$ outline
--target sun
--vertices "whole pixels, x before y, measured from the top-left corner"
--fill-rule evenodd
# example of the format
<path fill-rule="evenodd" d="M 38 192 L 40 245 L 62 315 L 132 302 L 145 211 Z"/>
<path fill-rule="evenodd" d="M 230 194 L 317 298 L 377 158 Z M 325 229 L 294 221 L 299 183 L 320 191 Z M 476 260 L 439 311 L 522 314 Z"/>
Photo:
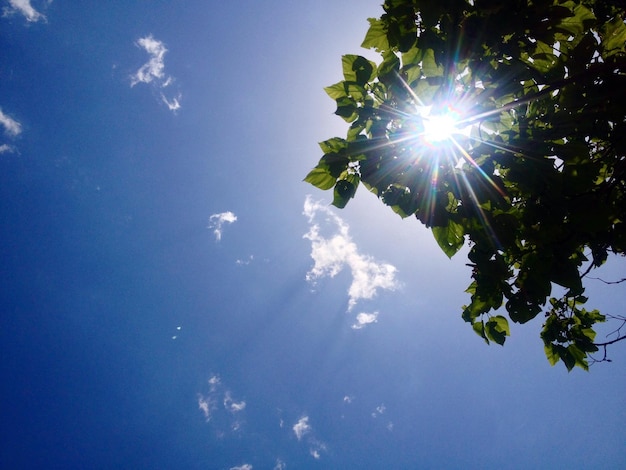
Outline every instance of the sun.
<path fill-rule="evenodd" d="M 422 135 L 425 141 L 431 144 L 438 144 L 450 140 L 454 134 L 459 132 L 458 125 L 458 114 L 452 110 L 448 110 L 442 113 L 436 114 L 427 113 L 423 118 L 424 131 L 423 131 Z"/>

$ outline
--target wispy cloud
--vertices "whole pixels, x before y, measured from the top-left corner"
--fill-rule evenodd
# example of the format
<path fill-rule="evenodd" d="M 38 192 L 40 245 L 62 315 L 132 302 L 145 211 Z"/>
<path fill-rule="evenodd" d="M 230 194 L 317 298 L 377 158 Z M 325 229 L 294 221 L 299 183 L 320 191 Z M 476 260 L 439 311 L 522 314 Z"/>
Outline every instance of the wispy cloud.
<path fill-rule="evenodd" d="M 306 441 L 309 447 L 309 452 L 312 457 L 316 459 L 321 459 L 321 452 L 326 450 L 326 445 L 320 441 L 313 435 L 311 435 L 312 431 L 312 427 L 309 423 L 309 417 L 305 414 L 295 423 L 292 429 L 299 442 L 307 435 Z"/>
<path fill-rule="evenodd" d="M 302 416 L 298 421 L 292 428 L 298 440 L 301 440 L 304 435 L 311 431 L 311 427 L 308 422 L 310 418 L 307 416 Z"/>
<path fill-rule="evenodd" d="M 221 384 L 221 380 L 219 376 L 217 375 L 212 375 L 208 380 L 208 382 L 210 386 L 210 390 L 211 392 L 215 392 L 216 391 L 218 386 Z"/>
<path fill-rule="evenodd" d="M 253 466 L 249 464 L 242 464 L 244 465 L 233 467 L 232 467 L 228 470 L 252 470 L 253 468 Z"/>
<path fill-rule="evenodd" d="M 221 241 L 222 232 L 222 228 L 225 223 L 233 223 L 237 220 L 237 216 L 233 213 L 229 211 L 226 212 L 214 214 L 209 217 L 209 223 L 208 228 L 212 229 L 217 241 Z"/>
<path fill-rule="evenodd" d="M 0 107 L 0 124 L 4 127 L 5 133 L 13 137 L 14 137 L 20 134 L 22 130 L 21 124 L 3 112 Z"/>
<path fill-rule="evenodd" d="M 199 394 L 198 397 L 198 407 L 199 409 L 203 414 L 207 422 L 210 421 L 211 417 L 211 413 L 212 405 L 209 398 Z"/>
<path fill-rule="evenodd" d="M 0 154 L 7 153 L 12 153 L 16 150 L 11 146 L 10 146 L 7 144 L 3 144 L 1 145 L 0 146 Z"/>
<path fill-rule="evenodd" d="M 251 264 L 254 260 L 254 255 L 251 255 L 247 258 L 249 259 L 238 259 L 236 260 L 236 264 L 242 266 Z"/>
<path fill-rule="evenodd" d="M 352 326 L 353 329 L 361 329 L 370 324 L 376 323 L 379 312 L 375 312 L 371 313 L 359 313 L 356 317 L 356 322 Z"/>
<path fill-rule="evenodd" d="M 4 8 L 3 16 L 8 16 L 17 13 L 22 14 L 28 22 L 46 21 L 46 16 L 36 10 L 31 4 L 30 0 L 8 0 L 9 6 Z"/>
<path fill-rule="evenodd" d="M 326 451 L 326 446 L 325 444 L 314 439 L 313 438 L 310 442 L 310 446 L 309 451 L 310 454 L 314 459 L 319 460 L 321 457 L 321 453 L 322 451 Z"/>
<path fill-rule="evenodd" d="M 151 35 L 141 38 L 136 42 L 137 46 L 143 48 L 150 56 L 148 61 L 138 69 L 136 73 L 131 76 L 131 87 L 139 83 L 150 83 L 156 80 L 161 86 L 167 86 L 169 80 L 165 76 L 165 72 L 164 57 L 167 50 L 163 42 L 155 39 Z"/>
<path fill-rule="evenodd" d="M 274 467 L 273 470 L 282 470 L 286 469 L 286 465 L 285 462 L 280 459 L 277 459 Z"/>
<path fill-rule="evenodd" d="M 138 69 L 135 73 L 131 75 L 131 88 L 140 83 L 150 84 L 157 90 L 161 100 L 169 109 L 174 112 L 178 111 L 181 107 L 180 101 L 182 97 L 180 92 L 167 96 L 163 90 L 171 85 L 175 81 L 173 77 L 166 74 L 164 61 L 165 55 L 168 50 L 163 42 L 154 38 L 151 34 L 147 36 L 139 39 L 136 43 L 137 46 L 145 50 L 149 55 L 149 60 Z"/>
<path fill-rule="evenodd" d="M 207 422 L 211 422 L 212 426 L 216 429 L 217 434 L 222 438 L 225 434 L 225 429 L 228 428 L 233 432 L 240 431 L 245 421 L 240 418 L 246 407 L 246 402 L 242 400 L 238 401 L 233 399 L 231 391 L 223 385 L 219 375 L 212 375 L 208 380 L 209 390 L 207 394 L 198 393 L 198 407 Z M 220 399 L 224 407 L 219 406 Z"/>
<path fill-rule="evenodd" d="M 336 215 L 326 206 L 312 200 L 308 195 L 304 204 L 304 215 L 308 217 L 310 225 L 309 231 L 303 236 L 312 242 L 311 256 L 314 261 L 314 267 L 307 273 L 306 280 L 313 282 L 325 276 L 334 277 L 346 266 L 351 270 L 353 279 L 348 291 L 349 301 L 348 311 L 352 309 L 360 299 L 370 299 L 376 295 L 378 289 L 393 290 L 399 286 L 396 277 L 396 269 L 392 264 L 378 262 L 370 256 L 361 254 L 350 236 L 348 223 Z M 320 218 L 331 232 L 328 237 L 321 234 Z"/>
<path fill-rule="evenodd" d="M 4 134 L 12 138 L 16 137 L 22 132 L 22 128 L 21 124 L 10 116 L 4 113 L 0 107 L 0 124 L 4 129 Z M 16 151 L 14 147 L 8 144 L 0 144 L 0 154 L 8 153 L 12 153 Z"/>
<path fill-rule="evenodd" d="M 237 402 L 232 399 L 230 392 L 226 392 L 223 403 L 225 408 L 229 411 L 235 413 L 244 410 L 246 406 L 246 402 L 244 401 Z"/>
<path fill-rule="evenodd" d="M 164 94 L 162 93 L 161 92 L 161 97 L 164 103 L 165 103 L 169 110 L 174 112 L 180 109 L 181 108 L 180 101 L 182 95 L 178 92 L 177 96 L 170 99 L 166 98 Z"/>
<path fill-rule="evenodd" d="M 377 406 L 375 410 L 371 414 L 372 417 L 375 418 L 385 413 L 386 409 L 386 407 L 384 404 L 380 404 L 382 405 Z"/>

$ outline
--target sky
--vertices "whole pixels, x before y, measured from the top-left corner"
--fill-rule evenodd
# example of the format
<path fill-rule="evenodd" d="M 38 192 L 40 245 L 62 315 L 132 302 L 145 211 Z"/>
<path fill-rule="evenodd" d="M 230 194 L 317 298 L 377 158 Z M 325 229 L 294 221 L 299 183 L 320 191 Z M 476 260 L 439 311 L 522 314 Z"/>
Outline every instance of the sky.
<path fill-rule="evenodd" d="M 347 131 L 322 88 L 341 80 L 341 54 L 372 54 L 359 48 L 368 27 L 367 18 L 381 16 L 380 0 L 252 1 L 165 1 L 0 0 L 0 307 L 0 403 L 0 469 L 263 469 L 626 468 L 626 349 L 619 344 L 609 350 L 613 362 L 593 365 L 589 372 L 548 365 L 539 336 L 541 317 L 525 325 L 515 325 L 505 347 L 485 344 L 460 317 L 470 279 L 464 250 L 449 261 L 429 234 L 415 219 L 401 220 L 363 188 L 343 211 L 330 206 L 333 196 L 301 181 L 321 156 L 317 143 Z M 623 316 L 624 285 L 608 286 L 598 281 L 589 285 L 590 307 Z M 600 273 L 604 279 L 623 279 L 624 259 L 612 259 Z"/>

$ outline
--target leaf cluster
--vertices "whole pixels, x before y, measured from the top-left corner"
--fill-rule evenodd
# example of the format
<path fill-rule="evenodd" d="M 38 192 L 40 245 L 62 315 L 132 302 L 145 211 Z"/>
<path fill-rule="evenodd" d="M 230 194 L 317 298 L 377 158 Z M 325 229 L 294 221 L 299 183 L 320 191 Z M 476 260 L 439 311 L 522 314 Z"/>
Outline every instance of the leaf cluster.
<path fill-rule="evenodd" d="M 610 254 L 624 255 L 626 247 L 626 33 L 624 2 L 604 0 L 438 0 L 385 0 L 383 16 L 369 20 L 370 26 L 362 46 L 379 52 L 382 60 L 377 64 L 357 54 L 342 56 L 343 80 L 325 89 L 336 104 L 336 114 L 350 124 L 345 138 L 333 138 L 319 144 L 324 155 L 304 180 L 323 190 L 333 190 L 333 205 L 343 209 L 362 184 L 401 217 L 413 216 L 430 229 L 442 250 L 451 258 L 467 241 L 472 275 L 470 303 L 463 308 L 463 317 L 484 340 L 502 344 L 510 333 L 507 317 L 492 313 L 504 306 L 509 320 L 519 323 L 529 322 L 550 304 L 542 334 L 548 358 L 552 364 L 560 360 L 570 369 L 575 366 L 587 368 L 587 355 L 595 350 L 593 325 L 605 319 L 598 312 L 581 309 L 584 275 L 603 264 Z M 451 107 L 460 108 L 466 132 L 435 146 L 423 139 L 425 116 L 419 109 L 442 113 Z M 551 297 L 554 284 L 566 290 L 561 300 Z"/>

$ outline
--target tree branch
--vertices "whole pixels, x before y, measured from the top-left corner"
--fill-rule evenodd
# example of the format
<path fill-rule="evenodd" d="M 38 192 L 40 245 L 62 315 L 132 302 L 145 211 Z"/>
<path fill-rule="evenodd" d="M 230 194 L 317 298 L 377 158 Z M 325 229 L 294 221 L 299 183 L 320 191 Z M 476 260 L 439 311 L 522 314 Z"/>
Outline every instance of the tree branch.
<path fill-rule="evenodd" d="M 610 285 L 615 284 L 619 284 L 623 282 L 626 282 L 626 278 L 622 278 L 621 280 L 615 281 L 606 281 L 600 278 L 594 277 L 589 277 L 589 279 L 598 280 L 606 284 Z"/>
<path fill-rule="evenodd" d="M 612 344 L 616 343 L 625 339 L 626 339 L 626 335 L 624 336 L 622 336 L 610 341 L 603 343 L 594 343 L 595 346 L 600 347 L 605 347 Z"/>

